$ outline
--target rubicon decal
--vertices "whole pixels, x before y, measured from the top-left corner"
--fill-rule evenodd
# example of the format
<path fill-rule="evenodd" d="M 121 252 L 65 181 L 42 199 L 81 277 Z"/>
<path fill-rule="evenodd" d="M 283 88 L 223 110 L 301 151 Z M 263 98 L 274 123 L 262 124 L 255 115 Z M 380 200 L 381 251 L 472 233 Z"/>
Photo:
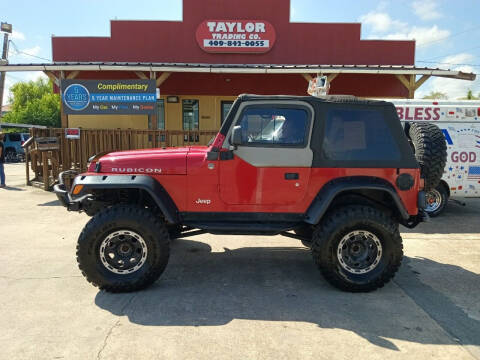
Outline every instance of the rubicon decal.
<path fill-rule="evenodd" d="M 160 168 L 127 168 L 123 167 L 125 168 L 111 168 L 111 172 L 126 173 L 150 173 L 148 174 L 157 173 L 162 173 L 162 169 Z"/>
<path fill-rule="evenodd" d="M 274 28 L 269 22 L 262 20 L 206 20 L 199 25 L 196 32 L 197 43 L 204 51 L 220 53 L 263 53 L 269 51 L 274 45 L 276 36 Z"/>

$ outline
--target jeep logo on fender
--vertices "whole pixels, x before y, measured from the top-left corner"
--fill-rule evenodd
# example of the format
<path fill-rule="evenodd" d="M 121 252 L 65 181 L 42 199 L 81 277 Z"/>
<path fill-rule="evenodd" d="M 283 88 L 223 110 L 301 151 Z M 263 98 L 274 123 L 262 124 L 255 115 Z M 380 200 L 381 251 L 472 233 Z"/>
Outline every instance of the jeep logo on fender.
<path fill-rule="evenodd" d="M 209 199 L 200 199 L 200 198 L 196 200 L 195 203 L 198 204 L 202 204 L 209 205 L 211 204 L 211 200 Z"/>
<path fill-rule="evenodd" d="M 225 53 L 262 53 L 267 52 L 273 47 L 276 36 L 274 28 L 269 22 L 262 20 L 206 20 L 199 25 L 196 31 L 196 39 L 199 46 L 206 52 Z"/>
<path fill-rule="evenodd" d="M 159 168 L 111 168 L 111 172 L 126 173 L 161 173 L 163 169 Z"/>

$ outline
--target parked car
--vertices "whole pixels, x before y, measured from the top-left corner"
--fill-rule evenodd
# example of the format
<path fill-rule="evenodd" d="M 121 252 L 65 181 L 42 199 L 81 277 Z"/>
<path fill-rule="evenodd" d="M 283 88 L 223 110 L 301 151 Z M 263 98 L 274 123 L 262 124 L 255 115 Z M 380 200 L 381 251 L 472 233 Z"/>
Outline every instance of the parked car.
<path fill-rule="evenodd" d="M 28 133 L 6 133 L 4 138 L 5 158 L 6 162 L 15 162 L 20 161 L 24 158 L 25 152 L 22 146 L 24 142 L 28 140 L 30 136 Z"/>
<path fill-rule="evenodd" d="M 390 280 L 398 269 L 403 255 L 399 224 L 412 228 L 429 216 L 424 215 L 425 193 L 436 187 L 442 176 L 446 158 L 446 144 L 441 130 L 433 124 L 412 124 L 407 132 L 402 128 L 393 103 L 332 96 L 321 98 L 313 97 L 241 95 L 234 103 L 215 139 L 210 146 L 199 146 L 104 153 L 91 157 L 87 172 L 76 177 L 70 190 L 63 185 L 63 174 L 53 188 L 62 204 L 72 211 L 83 211 L 92 217 L 80 235 L 77 247 L 77 259 L 81 270 L 89 282 L 107 291 L 120 292 L 139 290 L 155 282 L 167 266 L 171 240 L 205 232 L 216 234 L 282 235 L 300 240 L 310 249 L 314 261 L 327 281 L 340 289 L 354 292 L 375 290 Z"/>

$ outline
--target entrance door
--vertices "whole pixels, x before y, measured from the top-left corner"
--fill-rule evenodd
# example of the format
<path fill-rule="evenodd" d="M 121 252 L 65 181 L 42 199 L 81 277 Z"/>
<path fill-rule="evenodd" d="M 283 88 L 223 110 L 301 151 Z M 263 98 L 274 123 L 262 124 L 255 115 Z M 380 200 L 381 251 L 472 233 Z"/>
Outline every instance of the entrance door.
<path fill-rule="evenodd" d="M 261 103 L 257 102 L 243 103 L 239 109 L 239 114 L 233 124 L 241 126 L 242 142 L 233 153 L 233 159 L 220 161 L 220 195 L 223 201 L 229 204 L 284 205 L 291 205 L 300 202 L 306 194 L 313 156 L 309 143 L 313 114 L 313 110 L 308 104 L 297 101 L 287 102 L 281 106 L 267 101 Z"/>
<path fill-rule="evenodd" d="M 221 125 L 224 122 L 233 104 L 233 101 L 221 101 Z"/>

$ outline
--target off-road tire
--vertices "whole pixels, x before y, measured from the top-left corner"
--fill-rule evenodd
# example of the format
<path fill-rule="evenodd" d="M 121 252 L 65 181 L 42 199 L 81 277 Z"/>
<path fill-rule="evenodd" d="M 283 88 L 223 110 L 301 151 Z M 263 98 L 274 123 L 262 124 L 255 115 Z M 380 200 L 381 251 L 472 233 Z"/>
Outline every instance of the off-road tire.
<path fill-rule="evenodd" d="M 425 190 L 428 191 L 433 190 L 439 183 L 443 174 L 447 156 L 447 145 L 442 130 L 434 124 L 430 123 L 414 123 L 410 125 L 409 132 L 409 136 L 413 146 L 416 158 L 420 166 L 421 174 L 425 181 Z"/>
<path fill-rule="evenodd" d="M 117 205 L 104 209 L 91 218 L 79 236 L 77 247 L 77 260 L 79 268 L 88 281 L 102 290 L 110 292 L 130 292 L 145 288 L 157 280 L 167 266 L 170 246 L 168 234 L 165 224 L 149 210 L 139 206 L 128 205 Z M 100 258 L 100 245 L 109 234 L 122 229 L 133 231 L 142 237 L 147 247 L 147 255 L 144 263 L 136 272 L 125 274 L 116 274 L 105 267 Z"/>
<path fill-rule="evenodd" d="M 335 209 L 322 220 L 316 227 L 313 235 L 312 254 L 314 261 L 326 280 L 332 285 L 344 291 L 355 292 L 368 292 L 384 286 L 394 275 L 400 267 L 403 255 L 403 246 L 398 227 L 398 223 L 386 213 L 378 209 L 369 206 L 351 205 Z M 342 267 L 337 255 L 337 249 L 342 238 L 354 230 L 361 230 L 370 232 L 376 236 L 380 242 L 382 247 L 381 256 L 376 267 L 366 273 L 356 274 L 349 272 Z"/>
<path fill-rule="evenodd" d="M 435 192 L 435 196 L 440 197 L 440 202 L 439 206 L 435 209 L 431 209 L 428 205 L 429 198 L 429 194 L 427 192 L 427 206 L 425 210 L 428 214 L 431 217 L 435 217 L 441 214 L 445 208 L 448 202 L 449 198 L 448 190 L 447 189 L 445 185 L 441 182 L 435 189 L 429 191 L 434 192 Z"/>
<path fill-rule="evenodd" d="M 301 241 L 304 246 L 308 248 L 311 248 L 312 243 L 313 233 L 314 230 L 312 226 L 307 225 L 293 231 L 297 235 L 303 237 Z"/>

